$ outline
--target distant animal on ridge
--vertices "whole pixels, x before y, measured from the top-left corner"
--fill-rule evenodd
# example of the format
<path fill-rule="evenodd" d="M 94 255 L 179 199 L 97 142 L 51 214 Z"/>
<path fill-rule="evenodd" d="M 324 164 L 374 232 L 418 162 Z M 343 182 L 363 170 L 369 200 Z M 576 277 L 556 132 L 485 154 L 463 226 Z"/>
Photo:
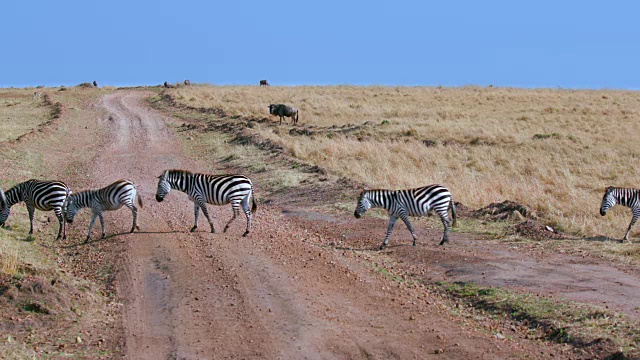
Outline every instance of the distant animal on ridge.
<path fill-rule="evenodd" d="M 257 209 L 253 185 L 250 179 L 242 175 L 211 175 L 173 169 L 164 171 L 159 177 L 156 200 L 161 203 L 172 188 L 186 193 L 194 204 L 194 224 L 190 231 L 193 232 L 197 229 L 199 213 L 201 209 L 211 226 L 211 233 L 215 233 L 214 226 L 208 212 L 206 204 L 223 205 L 231 203 L 233 211 L 233 216 L 226 225 L 223 232 L 227 231 L 230 224 L 238 217 L 241 205 L 247 218 L 246 232 L 241 236 L 246 236 L 250 233 L 252 224 L 252 215 Z"/>
<path fill-rule="evenodd" d="M 130 232 L 133 233 L 135 229 L 139 229 L 137 225 L 137 209 L 133 202 L 136 198 L 138 205 L 142 208 L 143 204 L 141 198 L 137 193 L 135 184 L 129 180 L 122 179 L 98 190 L 87 190 L 72 194 L 68 198 L 64 206 L 64 213 L 66 221 L 70 224 L 72 224 L 77 213 L 81 209 L 87 207 L 91 208 L 93 213 L 85 243 L 89 241 L 92 229 L 96 219 L 99 218 L 102 229 L 101 239 L 105 239 L 105 230 L 103 212 L 116 210 L 120 209 L 123 205 L 130 209 L 133 215 L 133 222 Z"/>
<path fill-rule="evenodd" d="M 408 216 L 426 216 L 430 210 L 434 210 L 438 215 L 443 223 L 444 229 L 443 237 L 440 243 L 441 246 L 448 241 L 448 235 L 451 227 L 456 225 L 456 211 L 451 194 L 447 188 L 439 185 L 429 185 L 424 187 L 404 190 L 388 190 L 384 189 L 372 190 L 365 190 L 360 193 L 354 216 L 359 219 L 368 209 L 373 207 L 383 208 L 387 210 L 389 214 L 389 224 L 385 239 L 379 249 L 384 249 L 387 245 L 392 233 L 393 228 L 398 218 L 402 219 L 412 235 L 413 241 L 413 246 L 416 246 L 416 241 L 417 237 L 413 227 L 409 220 Z M 452 219 L 449 218 L 448 211 L 451 207 Z"/>
<path fill-rule="evenodd" d="M 260 86 L 270 86 L 267 80 L 260 80 Z"/>
<path fill-rule="evenodd" d="M 33 222 L 35 209 L 43 211 L 49 211 L 53 210 L 60 224 L 57 240 L 61 238 L 66 239 L 66 230 L 63 217 L 63 203 L 71 192 L 68 186 L 62 182 L 58 181 L 43 181 L 34 179 L 30 179 L 22 183 L 17 184 L 5 193 L 0 190 L 0 227 L 4 225 L 10 214 L 10 208 L 14 205 L 24 201 L 28 211 L 30 222 L 30 228 L 29 235 L 33 234 Z"/>
<path fill-rule="evenodd" d="M 191 85 L 190 80 L 186 79 L 185 81 L 184 79 L 184 84 L 185 86 L 189 86 Z"/>
<path fill-rule="evenodd" d="M 94 80 L 93 82 L 93 86 L 96 87 L 98 87 L 98 85 L 97 81 Z"/>
<path fill-rule="evenodd" d="M 165 81 L 163 85 L 165 88 L 169 88 L 171 86 L 168 84 L 169 83 Z"/>
<path fill-rule="evenodd" d="M 283 117 L 291 117 L 292 120 L 291 124 L 297 124 L 299 117 L 299 112 L 297 108 L 290 107 L 286 105 L 282 104 L 269 104 L 269 111 L 271 115 L 280 116 L 280 124 L 282 124 Z"/>
<path fill-rule="evenodd" d="M 38 91 L 34 92 L 33 96 L 34 100 L 38 100 L 42 94 L 42 92 L 41 91 Z"/>
<path fill-rule="evenodd" d="M 627 240 L 631 229 L 640 216 L 640 189 L 614 187 L 610 186 L 605 188 L 605 193 L 602 200 L 600 211 L 601 216 L 605 216 L 609 209 L 617 204 L 631 208 L 632 214 L 632 219 L 623 238 L 620 241 L 621 243 Z"/>

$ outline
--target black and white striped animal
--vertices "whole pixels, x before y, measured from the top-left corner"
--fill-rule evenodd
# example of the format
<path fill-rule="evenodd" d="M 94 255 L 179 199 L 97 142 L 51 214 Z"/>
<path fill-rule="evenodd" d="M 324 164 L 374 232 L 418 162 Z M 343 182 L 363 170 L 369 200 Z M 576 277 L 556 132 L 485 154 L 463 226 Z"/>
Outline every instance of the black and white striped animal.
<path fill-rule="evenodd" d="M 256 212 L 257 207 L 252 183 L 250 179 L 243 175 L 214 175 L 195 173 L 183 170 L 166 170 L 159 178 L 156 199 L 160 203 L 172 188 L 186 193 L 194 204 L 194 210 L 195 220 L 191 232 L 197 229 L 199 211 L 202 210 L 210 225 L 212 234 L 215 232 L 214 227 L 205 204 L 222 205 L 231 203 L 233 211 L 233 216 L 225 226 L 224 233 L 239 214 L 240 206 L 244 210 L 247 220 L 247 227 L 243 236 L 247 236 L 251 232 L 252 214 Z"/>
<path fill-rule="evenodd" d="M 415 246 L 417 237 L 413 227 L 409 220 L 409 216 L 426 216 L 430 210 L 434 210 L 441 219 L 444 227 L 444 233 L 440 246 L 448 241 L 448 236 L 451 226 L 456 226 L 456 211 L 451 194 L 447 188 L 439 185 L 430 185 L 425 187 L 403 190 L 387 190 L 383 189 L 373 190 L 365 190 L 360 193 L 354 216 L 359 219 L 368 209 L 377 207 L 387 209 L 390 219 L 386 236 L 380 248 L 383 249 L 387 246 L 394 226 L 398 218 L 402 219 L 411 233 L 413 240 L 413 246 Z M 448 211 L 451 207 L 452 215 L 452 220 L 449 218 Z"/>
<path fill-rule="evenodd" d="M 620 241 L 621 243 L 628 239 L 629 234 L 632 227 L 640 216 L 640 189 L 626 188 L 614 187 L 610 186 L 605 189 L 605 193 L 603 197 L 600 210 L 600 214 L 604 216 L 610 208 L 617 204 L 631 208 L 632 214 L 632 219 L 622 240 Z"/>
<path fill-rule="evenodd" d="M 137 208 L 134 204 L 136 197 L 139 207 L 143 206 L 141 198 L 137 193 L 135 184 L 129 180 L 121 179 L 103 188 L 96 190 L 87 190 L 72 194 L 67 199 L 64 209 L 64 214 L 67 222 L 71 224 L 79 210 L 83 208 L 91 208 L 93 213 L 92 218 L 90 222 L 88 234 L 85 242 L 89 241 L 96 218 L 99 218 L 102 229 L 101 239 L 105 239 L 105 232 L 104 219 L 103 215 L 104 211 L 111 211 L 120 209 L 123 205 L 130 209 L 133 215 L 133 222 L 130 232 L 134 232 L 137 227 Z"/>
<path fill-rule="evenodd" d="M 33 222 L 35 209 L 43 211 L 49 211 L 53 210 L 59 222 L 60 228 L 56 239 L 66 239 L 66 229 L 63 217 L 63 204 L 71 192 L 68 186 L 62 182 L 58 181 L 44 181 L 32 179 L 16 185 L 4 193 L 0 189 L 0 227 L 4 225 L 10 214 L 10 208 L 14 205 L 21 202 L 25 202 L 28 211 L 30 222 L 30 228 L 29 235 L 33 234 Z"/>
<path fill-rule="evenodd" d="M 280 117 L 280 124 L 282 124 L 283 117 L 291 117 L 292 121 L 291 124 L 297 124 L 299 118 L 298 115 L 299 112 L 298 109 L 282 104 L 269 104 L 269 111 L 271 115 L 275 115 Z"/>

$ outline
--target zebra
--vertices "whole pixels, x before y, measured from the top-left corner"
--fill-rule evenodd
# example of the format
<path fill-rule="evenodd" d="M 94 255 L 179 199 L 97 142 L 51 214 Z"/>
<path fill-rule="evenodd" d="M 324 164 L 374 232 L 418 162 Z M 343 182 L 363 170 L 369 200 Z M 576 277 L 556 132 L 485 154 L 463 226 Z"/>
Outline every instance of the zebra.
<path fill-rule="evenodd" d="M 62 182 L 58 181 L 44 181 L 31 179 L 14 186 L 5 193 L 0 190 L 0 227 L 4 225 L 10 214 L 10 208 L 14 205 L 24 201 L 28 211 L 30 222 L 30 228 L 29 235 L 33 235 L 33 222 L 35 209 L 43 211 L 49 211 L 53 210 L 59 222 L 59 231 L 56 240 L 61 238 L 66 239 L 66 229 L 63 217 L 63 204 L 71 192 L 68 186 Z"/>
<path fill-rule="evenodd" d="M 135 229 L 140 229 L 137 225 L 137 209 L 133 202 L 137 198 L 138 206 L 143 207 L 141 196 L 136 191 L 136 187 L 131 180 L 121 179 L 105 187 L 95 190 L 86 190 L 70 195 L 64 205 L 64 213 L 66 221 L 71 225 L 79 210 L 86 207 L 91 207 L 93 214 L 85 243 L 90 240 L 91 234 L 96 218 L 99 218 L 102 229 L 101 239 L 105 239 L 105 230 L 103 212 L 116 210 L 120 209 L 123 205 L 130 209 L 133 215 L 133 222 L 130 232 L 133 233 Z"/>
<path fill-rule="evenodd" d="M 162 202 L 172 188 L 186 193 L 194 204 L 194 213 L 195 219 L 194 224 L 190 231 L 193 232 L 197 229 L 199 212 L 200 208 L 210 224 L 211 233 L 215 233 L 214 227 L 205 204 L 222 205 L 231 203 L 233 211 L 233 216 L 226 225 L 223 231 L 226 232 L 232 222 L 238 216 L 241 204 L 247 219 L 247 226 L 243 237 L 248 235 L 251 231 L 252 213 L 256 213 L 257 207 L 252 181 L 244 175 L 214 175 L 195 173 L 184 170 L 166 170 L 159 178 L 156 196 L 157 202 Z M 252 204 L 251 210 L 249 206 L 250 199 Z"/>
<path fill-rule="evenodd" d="M 299 113 L 298 109 L 282 104 L 269 104 L 269 113 L 272 115 L 276 115 L 280 117 L 280 124 L 282 124 L 283 117 L 291 117 L 292 121 L 291 125 L 292 124 L 297 124 L 298 120 L 298 113 Z"/>
<path fill-rule="evenodd" d="M 432 208 L 441 219 L 444 227 L 444 233 L 440 246 L 448 241 L 448 236 L 451 226 L 456 226 L 456 211 L 451 194 L 448 189 L 442 186 L 436 184 L 418 188 L 402 190 L 389 190 L 385 189 L 369 190 L 365 190 L 360 193 L 354 216 L 359 219 L 370 207 L 379 207 L 387 210 L 390 218 L 388 228 L 385 239 L 380 247 L 381 250 L 387 246 L 394 226 L 398 218 L 401 218 L 411 233 L 413 240 L 413 246 L 416 246 L 416 235 L 413 227 L 409 220 L 408 216 L 426 216 Z M 448 214 L 448 208 L 451 208 L 452 216 L 452 222 Z"/>
<path fill-rule="evenodd" d="M 42 91 L 37 91 L 33 93 L 33 98 L 34 100 L 38 100 L 41 96 L 42 95 Z"/>
<path fill-rule="evenodd" d="M 640 216 L 640 189 L 626 188 L 614 187 L 610 186 L 605 188 L 605 193 L 603 197 L 600 210 L 600 214 L 604 217 L 610 208 L 617 204 L 628 207 L 632 210 L 632 219 L 623 238 L 619 241 L 622 243 L 627 240 L 632 227 Z"/>

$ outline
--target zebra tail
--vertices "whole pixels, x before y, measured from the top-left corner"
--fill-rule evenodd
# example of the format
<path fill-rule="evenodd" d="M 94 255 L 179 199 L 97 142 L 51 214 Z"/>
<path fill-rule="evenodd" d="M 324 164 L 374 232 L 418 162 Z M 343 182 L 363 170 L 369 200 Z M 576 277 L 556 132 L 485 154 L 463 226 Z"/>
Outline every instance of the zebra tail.
<path fill-rule="evenodd" d="M 299 110 L 296 110 L 296 115 L 295 119 L 296 123 L 298 122 L 299 118 Z"/>
<path fill-rule="evenodd" d="M 252 214 L 255 214 L 257 210 L 257 203 L 255 199 L 255 194 L 252 190 L 252 210 L 251 208 Z"/>
<path fill-rule="evenodd" d="M 450 203 L 452 215 L 452 227 L 456 227 L 457 226 L 456 213 L 456 209 L 453 201 L 451 198 Z"/>
<path fill-rule="evenodd" d="M 142 196 L 141 198 L 140 194 L 136 194 L 137 201 L 139 206 L 141 207 L 139 208 L 143 208 Z"/>

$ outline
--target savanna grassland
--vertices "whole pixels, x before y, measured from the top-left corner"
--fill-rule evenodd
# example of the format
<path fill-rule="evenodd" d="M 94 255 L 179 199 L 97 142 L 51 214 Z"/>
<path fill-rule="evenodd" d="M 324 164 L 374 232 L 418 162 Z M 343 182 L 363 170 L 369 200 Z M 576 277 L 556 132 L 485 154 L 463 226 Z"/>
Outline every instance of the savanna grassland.
<path fill-rule="evenodd" d="M 471 208 L 479 208 L 494 202 L 512 200 L 534 209 L 538 215 L 562 231 L 585 236 L 605 235 L 621 239 L 630 219 L 627 209 L 616 208 L 602 219 L 598 211 L 605 186 L 639 187 L 639 174 L 636 165 L 640 151 L 632 140 L 640 136 L 640 93 L 634 91 L 493 88 L 467 87 L 456 88 L 412 87 L 284 87 L 192 86 L 170 89 L 172 98 L 181 104 L 197 108 L 221 108 L 231 116 L 268 117 L 269 103 L 285 103 L 300 109 L 299 132 L 283 127 L 274 130 L 270 124 L 257 124 L 252 131 L 279 144 L 300 160 L 317 165 L 333 173 L 359 181 L 371 187 L 405 188 L 440 182 L 450 188 L 456 200 Z"/>

